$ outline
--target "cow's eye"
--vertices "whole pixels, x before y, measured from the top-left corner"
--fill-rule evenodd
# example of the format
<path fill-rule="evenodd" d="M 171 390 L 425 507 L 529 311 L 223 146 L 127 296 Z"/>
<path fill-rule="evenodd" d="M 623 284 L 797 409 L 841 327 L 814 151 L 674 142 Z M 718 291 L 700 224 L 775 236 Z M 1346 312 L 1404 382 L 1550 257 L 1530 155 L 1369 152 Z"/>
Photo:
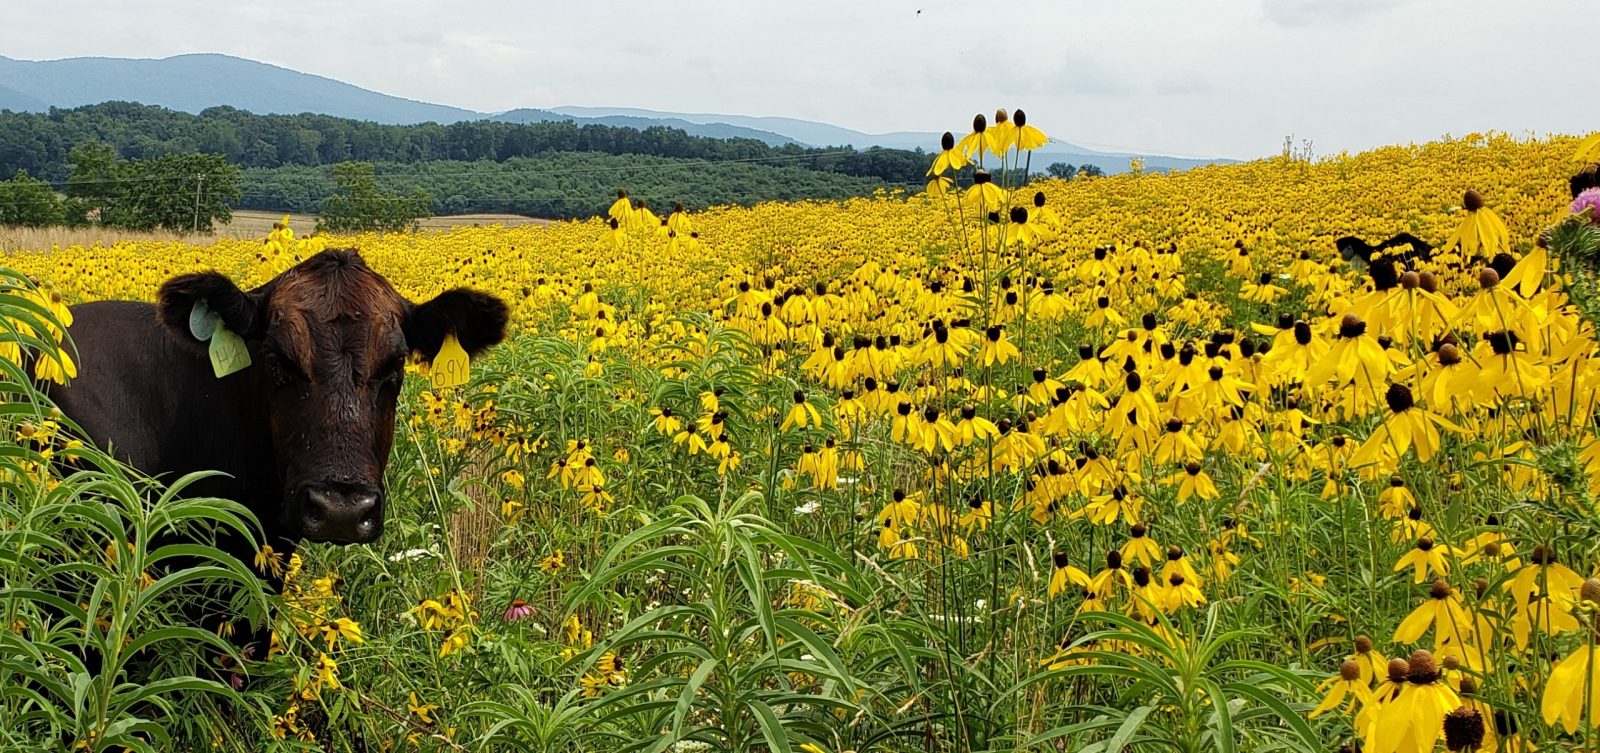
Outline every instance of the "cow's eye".
<path fill-rule="evenodd" d="M 268 344 L 263 350 L 268 367 L 275 383 L 281 386 L 303 378 L 302 373 L 294 361 L 274 345 Z"/>
<path fill-rule="evenodd" d="M 377 378 L 386 385 L 398 385 L 403 381 L 405 360 L 404 355 L 386 360 L 383 365 L 377 372 Z"/>

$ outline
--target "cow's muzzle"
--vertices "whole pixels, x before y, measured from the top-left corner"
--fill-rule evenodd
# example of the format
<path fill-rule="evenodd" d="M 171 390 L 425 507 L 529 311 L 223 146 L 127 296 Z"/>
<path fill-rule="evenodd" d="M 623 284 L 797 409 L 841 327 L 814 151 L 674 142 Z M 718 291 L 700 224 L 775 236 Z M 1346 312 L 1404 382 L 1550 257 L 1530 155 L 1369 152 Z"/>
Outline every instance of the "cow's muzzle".
<path fill-rule="evenodd" d="M 382 534 L 384 519 L 383 490 L 369 485 L 332 482 L 316 482 L 303 485 L 296 494 L 300 528 L 305 539 L 313 541 L 339 543 L 367 543 L 376 540 Z"/>

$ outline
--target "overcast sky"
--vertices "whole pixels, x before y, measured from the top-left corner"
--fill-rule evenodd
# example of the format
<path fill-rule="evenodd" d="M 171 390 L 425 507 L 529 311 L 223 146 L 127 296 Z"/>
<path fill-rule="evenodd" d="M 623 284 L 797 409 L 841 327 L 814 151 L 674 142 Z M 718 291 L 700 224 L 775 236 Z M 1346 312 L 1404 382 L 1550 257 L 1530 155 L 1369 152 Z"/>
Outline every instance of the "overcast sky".
<path fill-rule="evenodd" d="M 1278 152 L 1285 134 L 1311 140 L 1318 154 L 1488 130 L 1575 133 L 1600 128 L 1600 100 L 1591 67 L 1598 3 L 1588 0 L 1011 0 L 1003 2 L 928 0 L 671 0 L 667 2 L 474 2 L 470 0 L 4 0 L 0 55 L 30 60 L 82 56 L 158 57 L 191 52 L 223 52 L 326 76 L 382 92 L 482 111 L 577 105 L 798 117 L 868 131 L 966 129 L 974 112 L 1021 107 L 1050 135 L 1094 148 L 1244 158 Z"/>

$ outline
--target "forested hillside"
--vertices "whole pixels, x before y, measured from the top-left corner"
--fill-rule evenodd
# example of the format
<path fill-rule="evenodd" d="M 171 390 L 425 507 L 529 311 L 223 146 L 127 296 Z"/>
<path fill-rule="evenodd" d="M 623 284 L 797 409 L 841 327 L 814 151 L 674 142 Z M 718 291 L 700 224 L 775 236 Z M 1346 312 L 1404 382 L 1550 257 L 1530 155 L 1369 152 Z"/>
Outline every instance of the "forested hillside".
<path fill-rule="evenodd" d="M 450 124 L 388 125 L 320 115 L 258 115 L 227 107 L 212 108 L 196 115 L 151 106 L 119 102 L 37 113 L 0 112 L 0 179 L 22 171 L 62 188 L 73 177 L 73 151 L 87 144 L 107 144 L 123 159 L 140 160 L 195 153 L 214 154 L 243 169 L 241 208 L 317 213 L 336 187 L 330 176 L 332 166 L 346 162 L 372 162 L 380 188 L 428 193 L 435 213 L 507 212 L 546 217 L 586 216 L 605 209 L 616 186 L 627 185 L 640 197 L 658 203 L 680 201 L 692 207 L 777 199 L 833 199 L 919 184 L 928 158 L 921 151 L 770 146 L 756 139 L 712 139 L 665 127 L 640 129 L 559 122 L 515 123 L 474 120 Z M 194 194 L 195 185 L 180 181 L 172 186 L 173 193 Z"/>

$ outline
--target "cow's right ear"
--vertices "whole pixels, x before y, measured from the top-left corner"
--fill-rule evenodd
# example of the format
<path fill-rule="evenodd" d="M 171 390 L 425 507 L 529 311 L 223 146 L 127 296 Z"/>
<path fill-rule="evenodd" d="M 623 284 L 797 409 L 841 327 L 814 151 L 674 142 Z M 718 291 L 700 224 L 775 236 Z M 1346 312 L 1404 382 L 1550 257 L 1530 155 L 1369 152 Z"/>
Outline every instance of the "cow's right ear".
<path fill-rule="evenodd" d="M 249 336 L 257 325 L 256 302 L 252 296 L 239 288 L 227 277 L 217 272 L 207 272 L 177 276 L 163 284 L 157 293 L 157 311 L 160 322 L 184 338 L 190 338 L 190 316 L 197 302 L 203 301 L 214 312 L 218 314 L 227 328 L 242 336 Z"/>

